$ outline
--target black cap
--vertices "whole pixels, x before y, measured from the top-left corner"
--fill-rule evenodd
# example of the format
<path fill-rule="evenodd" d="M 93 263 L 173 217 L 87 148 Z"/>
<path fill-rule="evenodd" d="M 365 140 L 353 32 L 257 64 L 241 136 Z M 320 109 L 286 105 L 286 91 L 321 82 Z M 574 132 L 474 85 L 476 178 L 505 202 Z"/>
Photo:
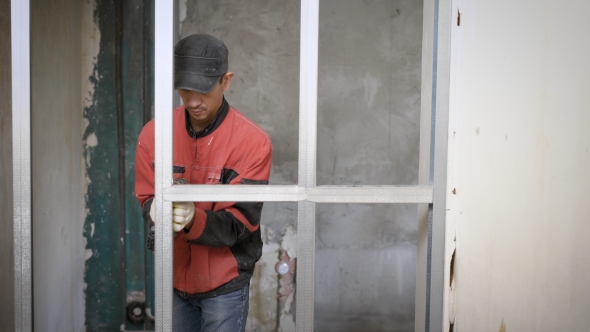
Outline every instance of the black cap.
<path fill-rule="evenodd" d="M 211 92 L 222 75 L 228 71 L 228 50 L 225 44 L 220 40 L 212 36 L 205 34 L 193 34 L 182 39 L 175 45 L 174 52 L 174 88 L 190 90 L 205 93 Z"/>

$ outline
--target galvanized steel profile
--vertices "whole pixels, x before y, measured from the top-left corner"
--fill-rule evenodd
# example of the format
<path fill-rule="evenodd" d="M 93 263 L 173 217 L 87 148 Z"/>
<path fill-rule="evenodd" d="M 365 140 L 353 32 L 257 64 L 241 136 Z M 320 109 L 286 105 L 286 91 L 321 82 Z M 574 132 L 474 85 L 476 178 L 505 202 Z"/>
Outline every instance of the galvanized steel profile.
<path fill-rule="evenodd" d="M 172 106 L 173 102 L 173 52 L 174 30 L 173 26 L 174 16 L 174 1 L 158 0 L 155 3 L 155 69 L 154 73 L 155 87 L 154 105 L 155 111 L 155 188 L 156 220 L 160 221 L 155 224 L 155 326 L 157 331 L 172 331 L 173 271 L 172 265 L 173 259 L 172 204 L 164 199 L 164 190 L 172 186 L 173 180 L 172 170 L 173 118 Z"/>
<path fill-rule="evenodd" d="M 14 266 L 14 309 L 15 317 L 14 326 L 16 331 L 32 331 L 33 324 L 32 319 L 32 259 L 31 226 L 32 222 L 31 187 L 31 126 L 30 37 L 30 1 L 11 0 L 11 18 L 12 96 L 12 118 L 13 180 Z"/>

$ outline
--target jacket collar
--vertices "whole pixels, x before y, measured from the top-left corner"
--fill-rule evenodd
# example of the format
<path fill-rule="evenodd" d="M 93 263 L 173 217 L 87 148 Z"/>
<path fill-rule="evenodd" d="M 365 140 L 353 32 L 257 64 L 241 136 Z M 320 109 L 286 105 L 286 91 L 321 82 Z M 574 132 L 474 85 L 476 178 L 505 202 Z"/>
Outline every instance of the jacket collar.
<path fill-rule="evenodd" d="M 190 120 L 190 116 L 185 107 L 185 122 L 186 128 L 188 135 L 194 139 L 204 137 L 216 130 L 221 124 L 225 118 L 228 113 L 229 109 L 229 105 L 227 101 L 226 101 L 224 97 L 222 103 L 214 119 L 203 129 L 199 131 L 195 131 L 192 127 Z"/>

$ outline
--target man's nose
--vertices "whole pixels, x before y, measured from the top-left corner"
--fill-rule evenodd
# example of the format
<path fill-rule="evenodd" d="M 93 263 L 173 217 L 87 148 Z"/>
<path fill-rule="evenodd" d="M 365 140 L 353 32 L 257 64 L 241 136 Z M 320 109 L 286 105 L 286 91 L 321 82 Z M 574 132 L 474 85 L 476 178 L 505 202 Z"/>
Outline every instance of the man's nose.
<path fill-rule="evenodd" d="M 200 93 L 196 92 L 192 92 L 189 96 L 189 107 L 194 108 L 199 107 L 202 103 L 202 97 Z"/>

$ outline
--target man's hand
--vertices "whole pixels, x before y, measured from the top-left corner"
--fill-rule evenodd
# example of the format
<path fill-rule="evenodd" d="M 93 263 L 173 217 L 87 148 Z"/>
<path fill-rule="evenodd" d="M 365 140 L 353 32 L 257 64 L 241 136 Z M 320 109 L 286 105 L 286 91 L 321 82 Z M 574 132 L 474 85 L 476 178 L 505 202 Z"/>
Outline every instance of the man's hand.
<path fill-rule="evenodd" d="M 195 215 L 194 204 L 191 202 L 173 202 L 173 226 L 174 232 L 178 232 L 185 228 L 189 229 L 192 225 Z"/>
<path fill-rule="evenodd" d="M 155 223 L 155 201 L 152 201 L 150 208 L 149 215 L 151 219 L 153 226 Z"/>

